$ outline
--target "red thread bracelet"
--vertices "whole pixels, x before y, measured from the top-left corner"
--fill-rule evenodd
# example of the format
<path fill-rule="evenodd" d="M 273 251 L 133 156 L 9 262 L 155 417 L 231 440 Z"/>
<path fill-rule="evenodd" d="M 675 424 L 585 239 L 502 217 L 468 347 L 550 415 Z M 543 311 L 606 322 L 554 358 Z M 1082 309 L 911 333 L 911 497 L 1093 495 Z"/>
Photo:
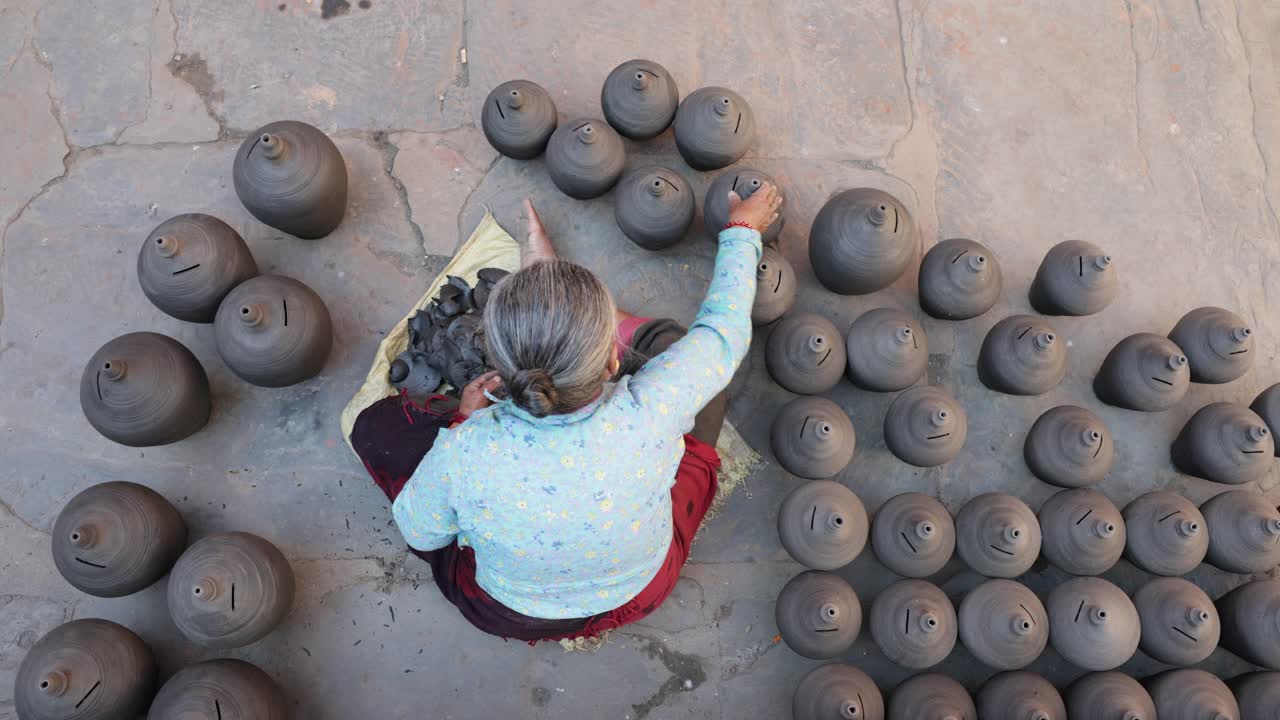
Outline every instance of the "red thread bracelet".
<path fill-rule="evenodd" d="M 747 229 L 756 230 L 754 226 L 749 223 L 742 221 L 732 221 L 727 223 L 724 229 L 727 229 L 733 227 L 742 227 Z"/>

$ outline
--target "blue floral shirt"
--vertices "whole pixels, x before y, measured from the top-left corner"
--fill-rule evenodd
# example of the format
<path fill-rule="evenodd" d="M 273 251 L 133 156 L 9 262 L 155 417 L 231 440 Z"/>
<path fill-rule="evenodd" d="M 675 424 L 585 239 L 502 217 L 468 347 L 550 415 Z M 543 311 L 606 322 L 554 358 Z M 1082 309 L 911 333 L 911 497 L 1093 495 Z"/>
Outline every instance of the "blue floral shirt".
<path fill-rule="evenodd" d="M 760 233 L 736 226 L 721 232 L 714 273 L 707 295 L 687 335 L 631 375 L 607 386 L 598 399 L 573 413 L 536 418 L 507 400 L 479 411 L 453 430 L 444 429 L 394 503 L 393 516 L 409 545 L 422 551 L 442 548 L 454 540 L 475 550 L 478 584 L 502 604 L 527 616 L 550 619 L 587 617 L 617 608 L 633 598 L 656 576 L 668 552 L 673 532 L 670 492 L 684 449 L 683 435 L 692 429 L 695 414 L 728 384 L 747 351 L 752 333 L 750 318 L 761 248 Z"/>

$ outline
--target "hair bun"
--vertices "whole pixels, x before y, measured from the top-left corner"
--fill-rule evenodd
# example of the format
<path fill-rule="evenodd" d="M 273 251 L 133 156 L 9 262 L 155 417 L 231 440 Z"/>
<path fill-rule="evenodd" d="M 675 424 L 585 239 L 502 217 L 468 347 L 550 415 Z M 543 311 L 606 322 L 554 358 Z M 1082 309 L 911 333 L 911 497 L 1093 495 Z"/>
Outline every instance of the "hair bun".
<path fill-rule="evenodd" d="M 559 393 L 551 375 L 545 369 L 519 369 L 506 384 L 510 392 L 511 397 L 515 404 L 536 417 L 543 417 L 557 411 L 559 403 Z"/>

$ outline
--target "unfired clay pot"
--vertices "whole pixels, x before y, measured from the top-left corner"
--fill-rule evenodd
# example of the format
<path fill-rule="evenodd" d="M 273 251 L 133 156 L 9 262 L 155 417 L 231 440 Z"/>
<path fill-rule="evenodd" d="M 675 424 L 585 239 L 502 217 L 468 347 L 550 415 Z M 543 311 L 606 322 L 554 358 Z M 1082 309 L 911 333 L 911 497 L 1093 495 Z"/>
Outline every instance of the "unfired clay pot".
<path fill-rule="evenodd" d="M 347 205 L 348 179 L 345 161 L 335 144 L 320 130 L 306 123 L 295 121 L 278 121 L 264 126 L 248 136 L 237 151 L 233 166 L 233 183 L 238 197 L 247 210 L 263 223 L 300 238 L 313 239 L 327 236 L 341 223 Z"/>
<path fill-rule="evenodd" d="M 957 622 L 955 610 L 947 596 L 936 586 L 924 580 L 908 579 L 895 582 L 880 592 L 872 602 L 870 613 L 870 630 L 876 644 L 888 659 L 903 667 L 917 669 L 932 667 L 946 658 L 954 647 L 957 637 Z"/>
<path fill-rule="evenodd" d="M 1058 690 L 1043 676 L 1024 671 L 998 673 L 987 681 L 977 695 L 976 700 L 978 716 L 984 720 L 1067 720 L 1066 707 Z"/>
<path fill-rule="evenodd" d="M 830 320 L 816 313 L 800 312 L 787 315 L 769 334 L 765 354 L 766 367 L 771 377 L 783 387 L 798 394 L 814 394 L 824 392 L 837 384 L 845 371 L 845 355 L 840 332 Z"/>
<path fill-rule="evenodd" d="M 1016 670 L 1028 665 L 1039 657 L 1047 645 L 1049 637 L 1049 621 L 1043 605 L 1037 596 L 1026 586 L 1010 580 L 992 578 L 970 591 L 961 601 L 958 618 L 960 639 L 972 655 L 987 666 L 1002 670 Z"/>
<path fill-rule="evenodd" d="M 118 597 L 139 591 L 149 586 L 169 571 L 186 546 L 187 529 L 181 515 L 166 499 L 148 487 L 130 482 L 113 481 L 95 485 L 77 494 L 66 504 L 55 522 L 52 534 L 52 551 L 55 564 L 61 574 L 70 584 L 83 592 L 100 597 Z"/>
<path fill-rule="evenodd" d="M 1126 528 L 1121 512 L 1104 494 L 1090 488 L 1077 488 L 1056 493 L 1043 503 L 1038 515 L 1042 533 L 1042 551 L 1049 562 L 1074 575 L 1099 575 L 1111 568 L 1121 558 L 1126 542 Z"/>
<path fill-rule="evenodd" d="M 555 184 L 566 195 L 578 199 L 591 199 L 604 194 L 617 183 L 623 172 L 625 161 L 625 149 L 620 136 L 603 121 L 589 118 L 578 118 L 557 128 L 547 146 L 545 162 L 548 173 Z"/>
<path fill-rule="evenodd" d="M 1105 403 L 1130 410 L 1153 412 L 1166 410 L 1181 400 L 1189 387 L 1190 377 L 1187 358 L 1176 344 L 1164 337 L 1150 333 L 1137 333 L 1122 340 L 1108 353 L 1093 383 L 1095 395 Z"/>
<path fill-rule="evenodd" d="M 904 493 L 890 498 L 877 510 L 871 530 L 871 539 L 873 550 L 880 562 L 892 571 L 903 576 L 920 578 L 927 577 L 941 570 L 952 556 L 957 540 L 952 516 L 938 500 L 922 493 Z"/>
<path fill-rule="evenodd" d="M 332 325 L 329 313 L 323 301 L 311 288 L 296 280 L 282 275 L 261 275 L 243 283 L 232 291 L 223 302 L 215 321 L 215 337 L 219 354 L 231 370 L 244 381 L 264 387 L 280 387 L 299 383 L 316 375 L 323 369 L 332 345 Z"/>
<path fill-rule="evenodd" d="M 1017 498 L 1003 493 L 988 493 L 977 496 L 966 503 L 955 518 L 957 551 L 969 567 L 980 574 L 990 577 L 1014 578 L 1027 571 L 1039 555 L 1041 544 L 1041 531 L 1035 515 L 1027 505 Z"/>
<path fill-rule="evenodd" d="M 953 459 L 963 447 L 967 436 L 967 417 L 963 406 L 943 390 L 935 386 L 915 386 L 907 389 L 896 398 L 887 411 L 884 426 L 885 442 L 892 453 L 902 461 L 921 467 L 931 467 L 943 464 Z"/>
<path fill-rule="evenodd" d="M 176 442 L 198 431 L 208 420 L 211 409 L 209 382 L 204 370 L 194 355 L 182 344 L 167 336 L 151 332 L 135 332 L 120 336 L 103 345 L 90 359 L 82 375 L 80 386 L 80 403 L 87 420 L 103 436 L 122 445 L 141 447 L 160 445 Z"/>
<path fill-rule="evenodd" d="M 191 641 L 210 648 L 231 648 L 243 646 L 263 638 L 284 618 L 292 605 L 295 586 L 292 569 L 282 553 L 268 541 L 251 533 L 233 532 L 208 536 L 194 543 L 179 559 L 170 576 L 167 595 L 170 612 L 176 626 Z"/>
<path fill-rule="evenodd" d="M 900 684 L 890 696 L 887 716 L 888 720 L 975 720 L 978 716 L 973 700 L 961 684 L 948 676 L 937 673 L 925 673 L 914 676 Z"/>
<path fill-rule="evenodd" d="M 489 142 L 500 154 L 516 159 L 527 160 L 540 155 L 545 149 L 550 138 L 557 126 L 558 118 L 556 108 L 550 94 L 538 84 L 524 80 L 513 80 L 498 85 L 487 95 L 481 116 L 482 131 Z"/>
<path fill-rule="evenodd" d="M 903 274 L 915 258 L 920 244 L 919 231 L 910 213 L 895 197 L 879 189 L 860 188 L 840 192 L 830 198 L 816 216 L 811 227 L 809 248 L 811 264 L 818 279 L 828 290 L 844 295 L 858 295 L 870 293 L 888 286 Z"/>
<path fill-rule="evenodd" d="M 1065 695 L 1069 720 L 1156 720 L 1156 707 L 1147 691 L 1136 679 L 1117 671 L 1091 673 L 1084 675 L 1067 688 Z"/>
<path fill-rule="evenodd" d="M 1222 623 L 1222 645 L 1228 650 L 1250 663 L 1272 670 L 1280 670 L 1280 580 L 1262 579 L 1241 585 L 1219 598 L 1218 605 Z"/>
<path fill-rule="evenodd" d="M 1261 493 L 1253 490 L 1236 490 L 1219 494 L 1202 504 L 1200 509 L 1208 529 L 1209 540 L 1205 561 L 1225 571 L 1246 574 L 1267 572 L 1280 564 L 1280 510 Z"/>
<path fill-rule="evenodd" d="M 1083 669 L 1097 671 L 1114 669 L 1131 658 L 1138 646 L 1141 626 L 1136 608 L 1124 591 L 1108 581 L 1094 577 L 1079 577 L 1061 583 L 1050 592 L 1046 605 L 1050 623 L 1050 641 L 1056 651 L 1065 659 Z"/>
<path fill-rule="evenodd" d="M 238 233 L 223 221 L 210 215 L 192 213 L 175 216 L 157 226 L 145 239 L 137 258 L 137 276 L 143 292 L 157 308 L 178 319 L 192 322 L 211 323 L 221 301 L 234 287 L 258 273 L 257 266 L 248 247 Z"/>
<path fill-rule="evenodd" d="M 1211 599 L 1197 586 L 1181 578 L 1163 577 L 1149 581 L 1132 596 L 1141 621 L 1140 649 L 1158 662 L 1178 666 L 1195 665 L 1208 657 L 1218 645 L 1221 629 L 1218 613 Z"/>
<path fill-rule="evenodd" d="M 1215 384 L 1226 383 L 1243 376 L 1252 367 L 1255 354 L 1252 330 L 1243 318 L 1225 309 L 1216 307 L 1200 307 L 1185 314 L 1170 332 L 1169 338 L 1181 348 L 1188 358 L 1192 382 Z"/>
<path fill-rule="evenodd" d="M 756 129 L 752 110 L 747 101 L 735 92 L 726 88 L 713 86 L 702 88 L 686 96 L 677 109 L 673 125 L 677 149 L 690 167 L 702 171 L 714 170 L 732 164 L 743 156 L 754 141 Z"/>
<path fill-rule="evenodd" d="M 792 710 L 792 720 L 884 720 L 884 703 L 880 692 L 870 677 L 850 664 L 833 663 L 818 667 L 808 673 L 800 682 L 793 697 Z"/>
<path fill-rule="evenodd" d="M 635 140 L 647 140 L 663 132 L 673 121 L 680 100 L 676 81 L 663 66 L 650 60 L 635 59 L 619 64 L 607 77 L 601 90 L 601 106 L 605 119 L 622 136 Z"/>
<path fill-rule="evenodd" d="M 793 559 L 810 568 L 820 570 L 835 570 L 852 562 L 863 551 L 869 532 L 869 519 L 861 500 L 845 486 L 829 480 L 815 480 L 799 486 L 784 499 L 779 509 L 778 530 L 781 542 Z"/>
<path fill-rule="evenodd" d="M 1001 268 L 993 253 L 985 246 L 972 240 L 956 238 L 940 242 L 927 252 L 921 262 L 918 276 L 919 298 L 922 309 L 933 317 L 946 320 L 963 320 L 978 316 L 988 311 L 998 299 L 1003 288 Z"/>
<path fill-rule="evenodd" d="M 1172 458 L 1175 465 L 1181 472 L 1217 482 L 1231 484 L 1243 484 L 1261 478 L 1272 465 L 1275 455 L 1274 438 L 1265 422 L 1255 413 L 1242 405 L 1226 402 L 1217 402 L 1201 408 L 1186 423 L 1172 446 Z"/>
<path fill-rule="evenodd" d="M 619 183 L 615 196 L 615 219 L 626 236 L 641 247 L 650 250 L 658 250 L 670 247 L 682 239 L 694 216 L 696 203 L 692 189 L 683 176 L 668 168 L 654 165 L 636 169 L 626 174 Z"/>
<path fill-rule="evenodd" d="M 1261 671 L 1242 674 L 1231 679 L 1228 684 L 1238 703 L 1241 713 L 1240 720 L 1275 720 L 1280 717 L 1280 672 L 1272 671 Z"/>
<path fill-rule="evenodd" d="M 1047 315 L 1089 315 L 1099 312 L 1112 302 L 1119 290 L 1119 278 L 1111 257 L 1095 245 L 1084 241 L 1073 240 L 1059 243 L 1049 250 L 1042 262 L 1030 289 L 1029 298 L 1032 305 L 1038 312 Z"/>
<path fill-rule="evenodd" d="M 1204 560 L 1209 541 L 1205 518 L 1197 507 L 1183 496 L 1169 491 L 1154 491 L 1138 497 L 1125 506 L 1122 513 L 1125 522 L 1127 539 L 1124 557 L 1141 569 L 1157 575 L 1178 576 L 1188 573 Z"/>
<path fill-rule="evenodd" d="M 1272 385 L 1259 394 L 1251 404 L 1250 409 L 1263 419 L 1273 434 L 1280 425 L 1280 382 Z M 1276 454 L 1280 456 L 1280 444 L 1277 444 Z"/>
<path fill-rule="evenodd" d="M 798 654 L 811 659 L 823 659 L 835 657 L 845 652 L 857 638 L 862 620 L 861 607 L 856 594 L 846 581 L 833 573 L 810 570 L 795 576 L 780 592 L 775 608 L 775 618 L 781 637 L 791 649 Z"/>
<path fill-rule="evenodd" d="M 1166 671 L 1146 679 L 1144 683 L 1150 693 L 1160 720 L 1240 720 L 1240 707 L 1225 682 L 1205 670 L 1184 668 Z"/>
<path fill-rule="evenodd" d="M 235 659 L 216 659 L 187 666 L 171 677 L 161 688 L 150 708 L 146 720 L 286 720 L 290 715 L 283 693 L 271 677 L 253 664 Z"/>
<path fill-rule="evenodd" d="M 916 382 L 926 373 L 929 356 L 927 338 L 921 325 L 908 312 L 888 307 L 874 309 L 864 313 L 853 322 L 846 338 L 847 370 L 851 381 L 863 389 L 882 392 L 903 390 Z"/>
<path fill-rule="evenodd" d="M 796 276 L 791 264 L 774 248 L 764 247 L 760 261 L 757 266 L 757 288 L 751 316 L 753 324 L 757 326 L 768 324 L 783 316 L 793 305 L 796 297 Z"/>
<path fill-rule="evenodd" d="M 775 457 L 785 470 L 802 478 L 821 479 L 832 477 L 842 471 L 852 459 L 856 444 L 856 437 L 851 420 L 840 407 L 830 400 L 820 397 L 808 396 L 795 399 L 782 408 L 775 417 L 771 431 L 771 444 Z"/>
<path fill-rule="evenodd" d="M 722 172 L 709 187 L 705 196 L 703 211 L 704 221 L 710 235 L 714 238 L 724 229 L 729 221 L 729 192 L 734 192 L 744 200 L 748 198 L 765 183 L 778 184 L 771 176 L 755 169 L 743 167 L 735 167 Z M 779 235 L 786 219 L 780 212 L 779 217 L 763 234 L 763 239 L 766 244 L 774 243 Z"/>
<path fill-rule="evenodd" d="M 990 389 L 1013 395 L 1039 395 L 1058 385 L 1066 374 L 1067 356 L 1066 343 L 1045 320 L 1034 316 L 1016 315 L 997 322 L 986 335 L 981 346 L 978 363 L 979 378 Z"/>
<path fill-rule="evenodd" d="M 1061 405 L 1050 409 L 1037 418 L 1024 442 L 1024 459 L 1032 473 L 1042 481 L 1056 486 L 1070 488 L 1091 485 L 1103 479 L 1112 467 L 1115 455 L 1115 443 L 1109 430 L 1103 421 L 1090 411 L 1079 406 Z"/>
<path fill-rule="evenodd" d="M 68 622 L 53 629 L 32 646 L 18 667 L 13 693 L 14 707 L 20 720 L 115 720 L 136 718 L 144 712 L 155 691 L 157 671 L 152 651 L 135 633 L 120 625 L 103 619 L 82 619 Z"/>

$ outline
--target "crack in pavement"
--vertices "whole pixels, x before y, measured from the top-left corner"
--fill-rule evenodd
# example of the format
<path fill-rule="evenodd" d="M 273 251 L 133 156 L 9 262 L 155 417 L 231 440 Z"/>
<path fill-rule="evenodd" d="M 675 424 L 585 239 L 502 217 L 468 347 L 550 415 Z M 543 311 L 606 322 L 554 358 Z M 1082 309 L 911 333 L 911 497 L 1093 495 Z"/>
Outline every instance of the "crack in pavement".
<path fill-rule="evenodd" d="M 1258 124 L 1257 120 L 1258 110 L 1254 90 L 1254 78 L 1252 54 L 1249 49 L 1249 44 L 1244 35 L 1240 10 L 1237 5 L 1232 4 L 1235 14 L 1235 26 L 1245 58 L 1247 67 L 1247 91 L 1251 107 L 1250 120 L 1251 135 L 1263 170 L 1263 181 L 1262 194 L 1271 215 L 1271 223 L 1274 229 L 1280 232 L 1280 219 L 1268 189 L 1271 175 L 1271 171 L 1261 139 L 1258 134 Z"/>
<path fill-rule="evenodd" d="M 20 524 L 35 533 L 46 536 L 50 536 L 50 532 L 36 527 L 23 517 L 4 499 L 0 498 L 0 510 L 12 517 Z"/>
<path fill-rule="evenodd" d="M 384 131 L 375 131 L 368 139 L 382 155 L 384 170 L 397 193 L 399 200 L 403 206 L 404 218 L 412 230 L 420 252 L 420 257 L 426 257 L 426 242 L 424 234 L 419 224 L 414 221 L 411 204 L 409 200 L 407 188 L 394 172 L 395 164 L 400 148 L 391 141 L 389 132 Z"/>
<path fill-rule="evenodd" d="M 1152 176 L 1150 159 L 1146 148 L 1143 143 L 1142 126 L 1143 111 L 1141 97 L 1141 71 L 1143 62 L 1138 56 L 1136 41 L 1136 26 L 1132 0 L 1125 0 L 1129 29 L 1129 44 L 1133 60 L 1134 91 L 1133 93 L 1135 145 L 1141 158 L 1143 170 L 1149 189 L 1155 190 L 1154 181 Z"/>

